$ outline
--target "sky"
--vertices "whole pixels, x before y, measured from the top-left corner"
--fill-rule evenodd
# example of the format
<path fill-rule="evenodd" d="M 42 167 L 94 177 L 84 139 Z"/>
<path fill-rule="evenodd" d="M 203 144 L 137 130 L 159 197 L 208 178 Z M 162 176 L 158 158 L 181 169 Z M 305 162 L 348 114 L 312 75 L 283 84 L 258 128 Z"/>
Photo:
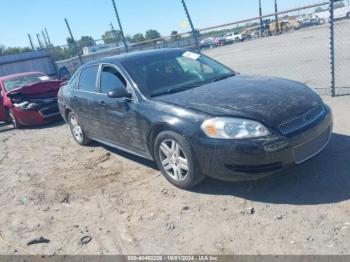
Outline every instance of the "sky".
<path fill-rule="evenodd" d="M 68 33 L 64 20 L 65 16 L 68 20 L 75 38 L 78 39 L 83 35 L 91 36 L 95 39 L 101 39 L 101 35 L 110 28 L 111 21 L 117 29 L 117 22 L 115 17 L 111 0 L 0 0 L 1 19 L 0 24 L 0 45 L 10 46 L 29 46 L 27 34 L 30 33 L 37 44 L 36 34 L 45 28 L 47 28 L 52 44 L 59 45 L 65 44 Z M 116 0 L 117 6 L 125 34 L 132 35 L 139 32 L 143 33 L 149 29 L 156 29 L 163 35 L 169 35 L 172 30 L 182 32 L 190 30 L 181 26 L 186 19 L 180 0 Z M 186 0 L 195 28 L 202 28 L 214 25 L 235 21 L 246 18 L 258 16 L 258 0 Z M 278 0 L 279 10 L 287 9 L 312 3 L 319 2 L 319 0 Z M 274 11 L 274 0 L 262 0 L 263 15 Z"/>

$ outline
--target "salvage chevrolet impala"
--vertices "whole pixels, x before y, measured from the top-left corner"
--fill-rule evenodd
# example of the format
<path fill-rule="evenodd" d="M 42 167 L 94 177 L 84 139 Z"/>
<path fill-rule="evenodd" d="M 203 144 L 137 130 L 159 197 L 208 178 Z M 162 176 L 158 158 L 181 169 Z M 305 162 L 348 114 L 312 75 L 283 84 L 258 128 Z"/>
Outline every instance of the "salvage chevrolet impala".
<path fill-rule="evenodd" d="M 84 146 L 94 140 L 142 157 L 155 160 L 164 177 L 177 187 L 189 189 L 208 176 L 226 180 L 239 180 L 256 179 L 306 161 L 320 152 L 328 143 L 332 130 L 332 114 L 330 109 L 314 91 L 301 83 L 278 78 L 240 75 L 221 64 L 203 55 L 180 49 L 162 49 L 115 56 L 83 65 L 73 76 L 69 83 L 60 89 L 58 98 L 61 115 L 69 123 L 71 132 L 76 142 Z"/>

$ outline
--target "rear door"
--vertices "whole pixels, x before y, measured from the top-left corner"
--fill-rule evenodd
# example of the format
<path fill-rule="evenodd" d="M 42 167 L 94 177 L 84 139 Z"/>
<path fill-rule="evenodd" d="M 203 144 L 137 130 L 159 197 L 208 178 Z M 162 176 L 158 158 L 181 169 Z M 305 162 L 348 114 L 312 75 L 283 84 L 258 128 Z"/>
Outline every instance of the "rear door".
<path fill-rule="evenodd" d="M 0 121 L 5 121 L 7 117 L 6 118 L 6 113 L 4 105 L 3 91 L 1 90 L 3 90 L 1 85 L 2 85 L 0 81 Z"/>
<path fill-rule="evenodd" d="M 73 91 L 71 104 L 75 105 L 72 108 L 77 115 L 81 125 L 88 136 L 92 136 L 95 137 L 99 135 L 95 133 L 98 131 L 96 120 L 96 112 L 93 107 L 94 100 L 96 100 L 97 90 L 97 76 L 99 69 L 99 65 L 93 65 L 82 69 L 79 77 L 78 88 Z"/>

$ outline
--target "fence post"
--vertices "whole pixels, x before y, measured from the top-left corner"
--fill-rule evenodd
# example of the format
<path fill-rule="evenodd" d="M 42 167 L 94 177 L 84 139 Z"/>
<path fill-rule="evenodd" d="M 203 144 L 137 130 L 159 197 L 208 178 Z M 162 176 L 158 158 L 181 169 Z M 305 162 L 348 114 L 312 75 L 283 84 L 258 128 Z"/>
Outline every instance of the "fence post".
<path fill-rule="evenodd" d="M 262 13 L 261 0 L 259 0 L 259 13 L 260 19 L 259 17 L 260 23 L 260 36 L 262 37 L 264 31 L 263 24 Z"/>
<path fill-rule="evenodd" d="M 336 86 L 335 77 L 335 52 L 334 33 L 334 0 L 330 0 L 329 4 L 330 18 L 329 16 L 330 34 L 330 55 L 331 75 L 331 91 L 332 97 L 335 97 L 335 84 Z"/>
<path fill-rule="evenodd" d="M 112 2 L 114 10 L 118 23 L 120 31 L 122 38 L 124 44 L 125 52 L 128 53 L 128 47 L 124 33 L 122 25 L 120 19 L 118 11 L 116 5 L 115 0 L 112 0 Z"/>
<path fill-rule="evenodd" d="M 279 28 L 278 15 L 278 11 L 277 0 L 275 0 L 275 33 L 278 34 L 279 32 Z"/>
<path fill-rule="evenodd" d="M 30 34 L 28 32 L 28 37 L 31 47 L 34 52 L 35 48 L 33 44 L 33 42 Z"/>
<path fill-rule="evenodd" d="M 195 44 L 197 52 L 201 52 L 198 39 L 198 33 L 200 33 L 196 30 L 195 29 L 190 15 L 186 5 L 185 0 L 181 0 L 182 2 L 183 7 L 185 11 L 187 18 L 190 24 L 194 40 L 195 40 Z"/>
<path fill-rule="evenodd" d="M 69 32 L 72 42 L 73 42 L 73 46 L 78 57 L 80 62 L 80 65 L 83 65 L 83 62 L 80 54 L 78 49 L 74 38 L 69 25 L 67 20 L 65 17 L 65 22 Z"/>

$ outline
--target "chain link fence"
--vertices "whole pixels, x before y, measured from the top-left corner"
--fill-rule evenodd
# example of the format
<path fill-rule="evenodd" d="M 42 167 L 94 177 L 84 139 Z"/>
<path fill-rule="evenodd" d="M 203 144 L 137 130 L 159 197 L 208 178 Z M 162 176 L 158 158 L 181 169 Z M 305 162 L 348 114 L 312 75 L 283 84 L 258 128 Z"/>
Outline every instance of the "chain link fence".
<path fill-rule="evenodd" d="M 350 95 L 350 5 L 345 5 L 345 7 L 334 9 L 334 67 L 334 95 Z"/>
<path fill-rule="evenodd" d="M 330 34 L 329 27 L 327 23 L 328 19 L 317 18 L 317 14 L 316 10 L 324 10 L 328 9 L 328 2 L 307 6 L 281 12 L 277 13 L 278 21 L 276 24 L 275 13 L 263 16 L 261 22 L 259 17 L 238 22 L 223 26 L 201 30 L 202 40 L 202 47 L 207 42 L 215 41 L 214 46 L 221 45 L 221 49 L 210 46 L 203 52 L 206 54 L 217 59 L 244 74 L 260 74 L 287 78 L 302 82 L 317 89 L 320 94 L 330 94 L 331 75 L 330 74 L 330 55 L 329 40 Z M 213 35 L 213 29 L 219 32 Z"/>
<path fill-rule="evenodd" d="M 127 42 L 129 52 L 162 48 L 174 48 L 178 47 L 196 49 L 196 44 L 193 35 L 197 34 L 202 52 L 218 60 L 243 74 L 261 74 L 292 79 L 306 84 L 314 88 L 321 94 L 345 95 L 350 93 L 350 81 L 348 77 L 350 69 L 350 6 L 342 0 L 342 5 L 334 4 L 334 11 L 332 20 L 330 5 L 336 0 L 332 0 L 292 9 L 225 24 L 160 38 L 136 43 Z M 88 62 L 105 57 L 125 53 L 125 48 L 121 41 L 117 41 L 107 44 L 101 39 L 84 42 L 78 41 L 78 50 L 82 63 Z M 66 67 L 72 74 L 81 64 L 79 58 L 71 45 L 67 45 L 48 49 L 53 56 L 57 56 L 59 49 L 67 49 L 71 51 L 65 59 L 56 59 L 56 64 L 58 68 Z M 332 56 L 332 42 L 334 42 L 334 56 Z M 334 74 L 332 74 L 332 61 L 334 65 Z"/>

